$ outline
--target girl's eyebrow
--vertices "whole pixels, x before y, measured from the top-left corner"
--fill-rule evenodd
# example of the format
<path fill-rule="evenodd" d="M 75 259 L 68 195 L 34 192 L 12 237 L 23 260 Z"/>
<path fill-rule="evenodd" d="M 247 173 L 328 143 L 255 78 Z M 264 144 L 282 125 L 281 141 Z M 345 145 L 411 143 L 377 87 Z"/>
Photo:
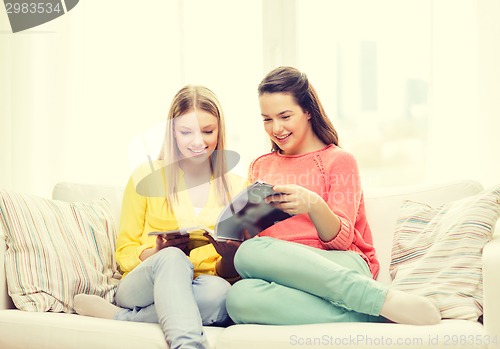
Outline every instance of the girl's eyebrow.
<path fill-rule="evenodd" d="M 202 129 L 214 128 L 217 127 L 217 124 L 211 124 L 204 126 Z"/>
<path fill-rule="evenodd" d="M 217 126 L 217 124 L 208 124 L 210 125 L 206 125 L 203 127 L 202 128 L 196 127 L 196 129 L 206 130 L 207 129 L 216 128 Z M 183 125 L 179 125 L 178 128 L 181 129 L 187 130 L 191 130 L 193 129 L 189 126 Z"/>
<path fill-rule="evenodd" d="M 280 116 L 287 113 L 292 112 L 292 110 L 287 110 L 283 111 L 277 114 L 277 116 Z M 265 114 L 261 114 L 261 116 L 266 117 L 267 117 L 269 116 Z"/>

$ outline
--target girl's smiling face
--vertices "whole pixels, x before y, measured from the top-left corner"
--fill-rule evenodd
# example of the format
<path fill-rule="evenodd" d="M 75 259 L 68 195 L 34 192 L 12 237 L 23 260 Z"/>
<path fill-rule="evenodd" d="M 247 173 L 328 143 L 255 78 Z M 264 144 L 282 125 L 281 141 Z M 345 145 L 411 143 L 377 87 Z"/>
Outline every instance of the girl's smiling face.
<path fill-rule="evenodd" d="M 174 132 L 177 148 L 179 149 L 181 160 L 184 159 L 197 163 L 202 163 L 210 156 L 217 147 L 218 139 L 218 119 L 213 115 L 205 111 L 196 109 L 173 119 L 174 125 Z"/>
<path fill-rule="evenodd" d="M 281 93 L 263 93 L 259 98 L 259 102 L 265 130 L 271 139 L 281 150 L 283 154 L 290 155 L 296 155 L 306 153 L 314 135 L 310 121 L 310 117 L 309 113 L 303 111 L 301 107 L 295 101 L 292 95 L 288 93 Z"/>

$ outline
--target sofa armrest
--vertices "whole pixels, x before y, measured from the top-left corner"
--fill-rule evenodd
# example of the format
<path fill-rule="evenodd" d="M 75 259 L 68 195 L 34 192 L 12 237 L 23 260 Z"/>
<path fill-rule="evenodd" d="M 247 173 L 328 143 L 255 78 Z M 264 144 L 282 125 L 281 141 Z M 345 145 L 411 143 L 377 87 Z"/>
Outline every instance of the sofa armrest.
<path fill-rule="evenodd" d="M 0 236 L 0 310 L 14 308 L 12 301 L 8 294 L 6 279 L 4 259 L 6 248 L 6 244 L 4 238 Z"/>
<path fill-rule="evenodd" d="M 500 269 L 500 222 L 496 227 L 494 236 L 492 240 L 486 244 L 483 250 L 483 313 L 484 311 L 483 319 L 485 328 L 488 335 L 498 341 L 500 340 L 500 279 L 498 276 L 498 272 Z"/>

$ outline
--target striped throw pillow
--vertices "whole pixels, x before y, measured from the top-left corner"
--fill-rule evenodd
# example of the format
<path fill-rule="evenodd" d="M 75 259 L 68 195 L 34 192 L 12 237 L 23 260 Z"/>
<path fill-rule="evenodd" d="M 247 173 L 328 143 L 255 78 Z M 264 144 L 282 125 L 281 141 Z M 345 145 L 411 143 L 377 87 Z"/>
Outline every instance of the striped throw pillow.
<path fill-rule="evenodd" d="M 116 230 L 109 203 L 105 199 L 89 203 L 71 203 L 41 198 L 36 196 L 7 191 L 0 191 L 0 230 L 4 231 L 7 248 L 5 255 L 5 265 L 8 290 L 16 308 L 27 311 L 46 311 L 74 313 L 73 296 L 80 293 L 96 294 L 112 302 L 117 282 L 113 276 L 117 269 L 114 257 Z"/>
<path fill-rule="evenodd" d="M 485 190 L 478 194 L 434 208 L 421 203 L 407 201 L 403 203 L 394 234 L 390 270 L 393 281 L 391 287 L 412 293 L 430 297 L 440 309 L 443 318 L 461 319 L 477 321 L 482 312 L 483 297 L 482 276 L 482 248 L 491 239 L 493 228 L 500 214 L 500 185 Z"/>

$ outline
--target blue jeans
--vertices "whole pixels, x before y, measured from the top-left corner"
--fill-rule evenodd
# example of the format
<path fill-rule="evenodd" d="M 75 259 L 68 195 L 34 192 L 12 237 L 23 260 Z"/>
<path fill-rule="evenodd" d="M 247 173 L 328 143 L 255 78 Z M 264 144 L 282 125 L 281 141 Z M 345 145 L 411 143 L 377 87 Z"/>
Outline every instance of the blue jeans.
<path fill-rule="evenodd" d="M 193 265 L 184 253 L 179 248 L 169 247 L 158 252 L 141 263 L 120 282 L 115 297 L 115 304 L 123 309 L 118 312 L 114 319 L 140 322 L 159 323 L 163 331 L 167 342 L 172 349 L 184 348 L 209 348 L 203 329 L 203 325 L 223 325 L 229 321 L 225 305 L 226 296 L 230 286 L 227 281 L 219 277 L 211 275 L 202 275 L 193 280 Z"/>
<path fill-rule="evenodd" d="M 288 325 L 335 322 L 385 322 L 384 318 L 379 316 L 387 291 L 387 287 L 373 279 L 366 262 L 356 253 L 351 251 L 323 250 L 296 243 L 265 237 L 257 237 L 246 241 L 240 246 L 235 256 L 235 267 L 243 279 L 234 284 L 228 293 L 226 305 L 229 314 L 235 323 L 250 323 L 280 325 Z"/>

